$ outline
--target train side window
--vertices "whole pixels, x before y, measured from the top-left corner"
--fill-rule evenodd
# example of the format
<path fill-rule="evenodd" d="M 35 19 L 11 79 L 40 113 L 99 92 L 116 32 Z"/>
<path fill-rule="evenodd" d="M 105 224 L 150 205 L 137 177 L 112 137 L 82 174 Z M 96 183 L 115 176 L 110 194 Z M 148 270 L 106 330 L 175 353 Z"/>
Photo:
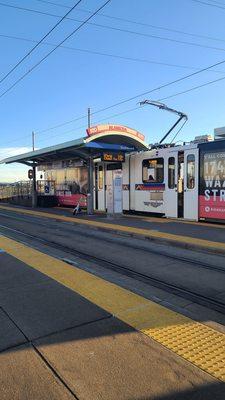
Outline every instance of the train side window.
<path fill-rule="evenodd" d="M 169 157 L 168 162 L 168 186 L 170 189 L 174 189 L 175 187 L 175 158 L 173 157 Z"/>
<path fill-rule="evenodd" d="M 195 155 L 191 154 L 187 156 L 187 188 L 190 189 L 194 189 L 195 185 Z"/>
<path fill-rule="evenodd" d="M 151 159 L 143 160 L 142 164 L 143 178 L 143 182 L 146 183 L 162 183 L 164 179 L 164 162 L 163 158 L 157 158 L 155 159 Z"/>

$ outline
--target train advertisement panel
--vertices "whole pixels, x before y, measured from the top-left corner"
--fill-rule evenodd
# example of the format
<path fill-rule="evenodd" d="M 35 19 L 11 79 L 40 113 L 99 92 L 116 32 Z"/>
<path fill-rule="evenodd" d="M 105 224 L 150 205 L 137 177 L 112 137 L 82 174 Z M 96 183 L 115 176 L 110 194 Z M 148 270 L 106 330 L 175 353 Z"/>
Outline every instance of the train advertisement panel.
<path fill-rule="evenodd" d="M 218 151 L 204 151 L 201 153 L 200 166 L 201 164 L 200 173 L 200 182 L 199 205 L 199 218 L 220 219 L 225 219 L 225 152 Z"/>

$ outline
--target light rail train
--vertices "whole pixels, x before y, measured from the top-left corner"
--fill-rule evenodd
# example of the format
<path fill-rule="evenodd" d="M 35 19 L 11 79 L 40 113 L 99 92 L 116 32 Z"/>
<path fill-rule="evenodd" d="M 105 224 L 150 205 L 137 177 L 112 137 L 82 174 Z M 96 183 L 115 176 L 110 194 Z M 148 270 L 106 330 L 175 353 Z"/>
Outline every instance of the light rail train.
<path fill-rule="evenodd" d="M 192 143 L 179 146 L 173 145 L 163 145 L 155 146 L 148 151 L 126 154 L 124 163 L 95 163 L 95 208 L 101 210 L 108 209 L 113 199 L 115 212 L 139 212 L 150 213 L 171 218 L 183 218 L 188 220 L 211 219 L 225 222 L 225 140 L 218 140 L 202 143 Z"/>

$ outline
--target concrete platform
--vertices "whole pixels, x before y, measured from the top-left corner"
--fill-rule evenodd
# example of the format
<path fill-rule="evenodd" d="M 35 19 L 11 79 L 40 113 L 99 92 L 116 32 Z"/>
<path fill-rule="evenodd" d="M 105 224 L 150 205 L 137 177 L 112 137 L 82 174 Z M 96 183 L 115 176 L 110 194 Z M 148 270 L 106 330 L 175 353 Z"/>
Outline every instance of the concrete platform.
<path fill-rule="evenodd" d="M 197 392 L 205 384 L 203 375 L 189 364 L 185 364 L 183 360 L 178 358 L 158 344 L 131 328 L 127 329 L 127 325 L 115 318 L 111 318 L 52 336 L 37 342 L 38 349 L 54 366 L 71 386 L 77 397 L 82 400 L 102 399 L 106 400 L 137 399 L 156 399 L 173 393 L 176 400 L 176 394 L 183 393 L 185 399 L 191 400 L 185 393 L 193 390 L 193 385 Z M 213 394 L 213 399 L 220 398 L 220 384 Z M 191 399 L 199 399 L 199 394 L 197 393 Z M 213 380 L 209 380 L 208 385 L 213 384 Z"/>
<path fill-rule="evenodd" d="M 110 231 L 118 234 L 136 236 L 142 238 L 170 244 L 180 247 L 192 249 L 197 249 L 225 254 L 225 245 L 224 241 L 225 229 L 225 225 L 212 223 L 194 222 L 153 217 L 129 215 L 125 214 L 115 218 L 108 218 L 105 214 L 99 213 L 92 216 L 88 216 L 84 213 L 77 216 L 72 215 L 73 210 L 69 208 L 37 209 L 32 209 L 17 207 L 10 205 L 0 205 L 0 210 L 8 212 L 30 215 L 38 217 L 55 219 L 54 220 L 78 224 L 91 228 Z"/>
<path fill-rule="evenodd" d="M 1 385 L 0 388 L 0 396 L 1 400 L 53 400 L 74 400 L 74 396 L 52 372 L 30 344 L 19 347 L 18 349 L 13 348 L 0 354 L 1 359 L 0 378 Z"/>
<path fill-rule="evenodd" d="M 216 331 L 109 282 L 15 241 L 1 236 L 0 247 L 4 252 L 0 252 L 0 332 L 1 367 L 0 372 L 0 398 L 5 400 L 44 399 L 54 399 L 129 400 L 178 400 L 182 399 L 207 400 L 221 400 L 225 398 L 225 377 L 222 366 L 224 335 Z M 201 348 L 200 355 L 196 358 L 199 343 Z M 174 346 L 170 344 L 170 333 L 172 337 Z"/>

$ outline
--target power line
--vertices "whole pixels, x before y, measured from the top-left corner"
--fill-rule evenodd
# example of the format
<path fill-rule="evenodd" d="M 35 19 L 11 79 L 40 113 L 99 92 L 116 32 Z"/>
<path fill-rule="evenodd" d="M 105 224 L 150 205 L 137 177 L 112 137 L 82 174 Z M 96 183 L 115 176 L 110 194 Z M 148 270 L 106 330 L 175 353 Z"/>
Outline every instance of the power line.
<path fill-rule="evenodd" d="M 36 1 L 46 4 L 48 4 L 61 7 L 66 8 L 68 8 L 68 6 L 63 4 L 58 4 L 50 1 L 40 0 L 36 0 Z"/>
<path fill-rule="evenodd" d="M 185 94 L 194 90 L 210 85 L 214 83 L 216 83 L 220 81 L 225 80 L 225 77 L 220 77 L 222 78 L 219 78 L 215 80 L 209 81 L 203 84 L 196 86 L 193 87 L 189 89 L 179 92 L 176 93 L 165 97 L 158 100 L 159 101 L 165 100 L 170 98 L 175 97 L 180 95 Z"/>
<path fill-rule="evenodd" d="M 175 39 L 145 33 L 141 32 L 134 31 L 126 29 L 119 28 L 107 25 L 93 23 L 92 22 L 88 24 L 99 28 L 103 28 L 109 30 L 126 33 L 138 36 L 143 37 L 165 41 L 174 43 L 187 45 L 219 51 L 225 51 L 225 49 L 223 48 L 212 46 L 205 45 L 193 42 L 191 42 Z M 60 16 L 59 15 L 43 12 L 31 9 L 20 7 L 9 5 L 1 2 L 0 5 L 2 6 L 14 8 L 26 11 L 33 12 L 40 14 L 59 18 Z M 65 19 L 80 23 L 83 21 L 69 17 Z"/>
<path fill-rule="evenodd" d="M 99 10 L 103 9 L 111 0 L 108 0 L 100 7 L 89 17 L 84 21 L 71 33 L 57 45 L 46 55 L 37 63 L 31 68 L 23 75 L 12 85 L 1 94 L 0 97 L 1 98 L 12 89 L 20 82 L 38 66 L 45 60 L 57 49 L 71 37 L 79 30 L 92 18 L 97 14 Z"/>
<path fill-rule="evenodd" d="M 212 84 L 220 81 L 225 80 L 225 77 L 223 77 L 218 79 L 210 81 L 205 83 L 191 88 L 181 92 L 175 93 L 171 95 L 158 99 L 157 100 L 157 101 L 161 101 L 175 97 L 180 95 L 185 94 L 203 87 L 205 87 Z M 138 106 L 113 115 L 107 117 L 96 121 L 94 122 L 97 123 L 126 114 L 134 111 L 138 109 L 142 109 Z M 72 129 L 69 131 L 65 132 L 52 136 L 52 138 L 58 137 L 72 132 L 79 129 L 86 128 L 86 125 L 85 125 L 80 126 L 80 127 Z M 185 121 L 179 129 L 174 137 L 171 142 L 172 143 L 175 139 L 187 121 Z M 94 114 L 96 113 L 92 113 L 92 115 Z"/>
<path fill-rule="evenodd" d="M 152 64 L 165 66 L 185 69 L 194 70 L 199 70 L 199 67 L 189 66 L 178 64 L 174 64 L 168 63 L 152 60 L 144 59 L 133 57 L 126 56 L 110 53 L 96 51 L 87 49 L 77 48 L 69 46 L 60 46 L 60 48 L 73 51 L 82 52 L 90 54 L 103 56 L 106 57 L 110 57 L 123 60 L 137 62 Z M 10 35 L 6 35 L 0 34 L 0 37 L 10 39 L 27 42 L 32 43 L 38 43 L 38 41 L 33 39 L 19 37 Z M 43 42 L 42 41 L 42 45 L 45 45 L 55 47 L 56 45 L 55 43 Z M 212 72 L 219 73 L 224 73 L 224 71 L 212 70 L 211 69 Z"/>
<path fill-rule="evenodd" d="M 223 2 L 222 2 L 215 0 L 208 0 L 212 3 L 217 3 L 215 4 L 225 5 L 225 3 Z"/>
<path fill-rule="evenodd" d="M 225 80 L 225 76 L 221 78 L 215 80 L 209 81 L 203 84 L 189 88 L 189 89 L 179 92 L 173 94 L 162 98 L 157 99 L 157 101 L 161 101 L 166 100 L 171 98 L 176 97 L 180 95 L 185 94 L 203 87 L 205 87 L 214 83 L 216 83 L 220 81 Z M 132 108 L 124 111 L 107 117 L 103 119 L 101 119 L 95 122 L 96 123 L 103 122 L 101 121 L 107 120 L 110 118 L 112 118 L 131 112 L 141 108 L 139 107 Z M 62 133 L 58 134 L 53 136 L 53 137 L 57 137 L 65 134 L 66 133 Z M 80 126 L 82 127 L 75 128 L 76 131 L 78 129 L 84 128 L 87 126 L 85 125 Z M 86 117 L 86 115 L 85 114 L 85 116 L 78 118 L 81 119 Z M 68 133 L 73 131 L 74 129 L 71 129 Z M 96 114 L 96 112 L 95 112 L 90 115 L 92 115 Z M 39 134 L 43 132 L 45 132 L 43 131 L 41 132 L 39 132 Z"/>
<path fill-rule="evenodd" d="M 99 16 L 103 16 L 103 17 L 111 19 L 129 23 L 146 27 L 155 28 L 153 29 L 158 29 L 175 33 L 177 33 L 189 36 L 196 37 L 204 39 L 209 39 L 211 40 L 225 42 L 225 40 L 223 39 L 197 34 L 174 29 L 160 26 L 154 25 L 133 20 L 120 17 L 113 16 L 103 13 L 99 13 Z M 64 4 L 52 2 L 51 1 L 39 0 L 35 0 L 42 3 L 43 3 L 61 7 L 65 8 L 69 8 L 69 6 Z M 81 8 L 77 10 L 87 13 L 92 13 L 90 12 L 92 11 Z M 220 3 L 218 4 L 223 4 L 221 3 Z"/>
<path fill-rule="evenodd" d="M 212 68 L 225 63 L 225 59 L 221 61 L 216 63 L 192 73 L 164 84 L 158 86 L 154 88 L 144 92 L 138 94 L 128 98 L 120 101 L 111 105 L 98 110 L 92 113 L 91 115 L 94 115 L 107 110 L 121 105 L 146 95 L 162 89 L 164 88 L 180 82 L 194 76 L 206 71 L 207 71 Z M 86 115 L 83 115 L 69 121 L 64 122 L 59 124 L 40 131 L 38 132 L 40 133 L 49 131 L 76 121 L 79 120 L 86 118 Z"/>
<path fill-rule="evenodd" d="M 179 92 L 173 94 L 162 98 L 157 99 L 157 101 L 161 101 L 169 99 L 180 95 L 185 94 L 203 87 L 205 87 L 212 84 L 220 81 L 225 80 L 225 77 L 223 77 L 218 79 L 210 81 L 200 85 L 192 87 L 186 90 Z M 124 111 L 119 113 L 108 116 L 99 120 L 95 121 L 95 123 L 97 123 L 126 114 L 141 108 L 142 107 L 138 106 Z M 79 129 L 86 128 L 87 126 L 86 124 L 79 127 L 72 128 L 72 129 L 66 132 L 60 133 L 50 137 L 53 138 L 58 137 L 63 135 L 63 136 L 68 133 L 73 132 Z M 86 118 L 86 115 L 82 116 L 84 117 L 80 117 L 74 120 L 69 121 L 71 122 L 78 121 L 78 120 Z M 49 130 L 49 127 L 48 129 L 39 132 L 35 132 L 38 134 L 43 133 Z M 96 114 L 97 113 L 101 111 L 99 109 L 98 111 L 91 114 L 92 115 Z M 63 127 L 64 124 L 59 125 Z M 176 133 L 178 134 L 180 130 Z M 8 142 L 6 144 L 10 143 L 12 142 Z M 52 128 L 54 127 L 50 128 L 50 129 L 54 129 Z M 147 94 L 146 91 L 145 94 Z M 41 142 L 43 141 L 42 139 Z"/>
<path fill-rule="evenodd" d="M 107 116 L 107 117 L 101 119 L 94 122 L 96 124 L 113 118 L 129 113 L 134 111 L 140 109 L 140 106 L 132 108 L 131 108 L 122 112 Z M 68 131 L 51 136 L 51 138 L 53 138 L 58 137 L 63 135 L 64 136 L 68 134 L 69 133 L 85 128 L 87 128 L 87 124 L 77 127 L 73 128 Z M 10 141 L 2 144 L 2 146 L 7 146 L 5 145 L 10 144 L 16 141 L 21 141 L 21 138 L 18 138 L 20 139 Z M 42 142 L 46 140 L 46 138 L 42 140 L 37 141 L 39 142 L 38 143 Z M 30 138 L 30 135 L 28 135 L 24 137 Z M 4 154 L 4 152 L 0 152 L 0 154 Z M 25 147 L 24 145 L 23 147 Z"/>
<path fill-rule="evenodd" d="M 21 139 L 28 138 L 30 139 L 31 135 L 26 135 L 24 136 L 14 140 L 11 140 L 7 142 L 2 144 L 2 139 L 1 142 L 1 146 L 6 146 L 6 145 L 20 141 L 21 143 Z"/>
<path fill-rule="evenodd" d="M 193 73 L 180 78 L 168 83 L 155 88 L 143 93 L 141 93 L 137 95 L 127 99 L 121 101 L 112 105 L 96 111 L 97 112 L 92 113 L 92 115 L 99 113 L 106 110 L 128 102 L 137 98 L 153 92 L 176 83 L 200 73 L 208 70 L 214 67 L 222 64 L 225 63 L 225 60 L 222 61 L 207 67 Z M 41 131 L 38 133 L 44 132 L 63 126 L 72 122 L 86 118 L 86 115 L 77 118 L 60 124 Z M 222 78 L 218 80 L 221 80 L 225 78 Z"/>
<path fill-rule="evenodd" d="M 79 4 L 83 0 L 78 0 L 76 4 L 71 8 L 70 9 L 47 33 L 47 34 L 44 35 L 31 50 L 29 50 L 27 54 L 23 57 L 10 69 L 8 73 L 3 76 L 4 77 L 0 79 L 0 83 L 1 83 L 14 71 L 15 71 L 18 66 L 22 64 L 22 62 L 26 59 L 39 47 L 41 43 L 43 43 L 46 38 L 60 25 L 63 21 Z"/>
<path fill-rule="evenodd" d="M 122 112 L 111 115 L 104 118 L 99 119 L 101 120 L 94 121 L 95 124 L 111 119 L 117 117 L 134 111 L 140 109 L 140 106 L 132 108 L 131 108 Z M 61 136 L 75 131 L 83 128 L 87 128 L 87 124 L 81 126 L 73 128 L 66 132 L 60 133 L 56 135 L 51 136 L 51 138 L 53 138 Z M 45 139 L 40 141 L 41 142 L 45 141 Z"/>
<path fill-rule="evenodd" d="M 207 2 L 199 0 L 192 0 L 193 2 L 209 6 L 221 9 L 224 9 L 225 11 L 225 7 L 215 4 L 211 4 Z"/>
<path fill-rule="evenodd" d="M 217 38 L 209 36 L 202 35 L 194 33 L 186 32 L 187 31 L 178 30 L 166 27 L 159 26 L 132 20 L 114 16 L 112 16 L 105 14 L 102 13 L 98 15 L 105 17 L 106 18 L 107 18 L 123 22 L 125 22 L 141 26 L 146 27 L 157 29 L 169 32 L 182 34 L 185 35 L 198 38 L 216 41 L 225 42 L 225 39 Z M 78 10 L 87 13 L 87 12 L 90 13 L 91 11 L 79 8 Z"/>

